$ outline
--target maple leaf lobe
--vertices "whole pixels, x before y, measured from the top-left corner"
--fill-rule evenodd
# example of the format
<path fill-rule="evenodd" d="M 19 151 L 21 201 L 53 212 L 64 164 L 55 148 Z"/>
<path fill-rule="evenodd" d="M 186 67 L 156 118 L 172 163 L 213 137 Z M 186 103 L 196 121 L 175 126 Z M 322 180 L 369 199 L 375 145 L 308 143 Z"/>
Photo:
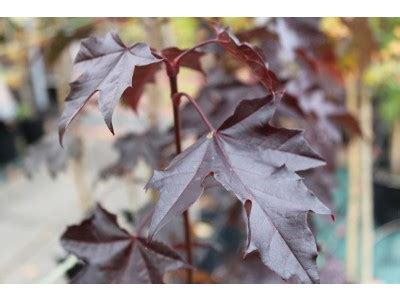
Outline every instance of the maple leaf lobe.
<path fill-rule="evenodd" d="M 68 227 L 61 239 L 61 243 L 64 249 L 82 259 L 86 264 L 83 270 L 73 282 L 80 283 L 162 283 L 162 275 L 167 272 L 173 271 L 182 268 L 187 268 L 188 266 L 176 252 L 163 243 L 155 241 L 149 246 L 145 238 L 130 235 L 127 231 L 119 227 L 116 216 L 108 212 L 98 204 L 92 216 L 84 221 L 79 225 Z"/>
<path fill-rule="evenodd" d="M 205 54 L 206 53 L 196 50 L 192 50 L 180 59 L 178 68 L 180 66 L 195 70 L 205 75 L 205 73 L 202 67 L 201 63 L 201 59 Z M 166 48 L 162 50 L 162 55 L 167 59 L 172 62 L 180 55 L 186 51 L 188 49 L 183 49 L 183 50 L 176 47 L 169 47 L 171 48 Z"/>
<path fill-rule="evenodd" d="M 315 242 L 306 222 L 307 213 L 311 211 L 322 214 L 330 214 L 329 210 L 310 192 L 295 172 L 323 165 L 322 159 L 313 152 L 303 137 L 301 131 L 276 128 L 268 124 L 274 115 L 276 103 L 274 97 L 270 96 L 264 98 L 242 101 L 231 116 L 211 135 L 204 136 L 174 159 L 164 171 L 155 171 L 146 188 L 154 188 L 160 190 L 160 197 L 150 227 L 149 234 L 150 240 L 160 228 L 189 208 L 200 196 L 204 189 L 204 179 L 211 174 L 225 189 L 234 193 L 244 206 L 248 219 L 248 251 L 259 250 L 263 262 L 284 278 L 297 277 L 303 282 L 318 282 L 318 275 L 315 264 L 316 250 Z M 286 259 L 287 263 L 281 263 Z"/>
<path fill-rule="evenodd" d="M 124 92 L 127 88 L 132 86 L 132 80 L 136 66 L 145 66 L 160 62 L 161 61 L 153 56 L 148 45 L 141 43 L 137 43 L 128 47 L 122 42 L 117 33 L 112 32 L 107 34 L 104 38 L 90 37 L 82 41 L 81 47 L 75 60 L 74 69 L 83 72 L 77 79 L 70 83 L 70 92 L 66 99 L 63 113 L 59 122 L 59 134 L 61 143 L 66 129 L 71 122 L 94 94 L 98 93 L 98 106 L 108 127 L 113 134 L 112 114 L 115 107 Z"/>
<path fill-rule="evenodd" d="M 279 81 L 274 72 L 269 69 L 262 55 L 258 49 L 247 43 L 240 42 L 238 38 L 228 29 L 230 28 L 225 28 L 217 24 L 213 25 L 215 31 L 217 35 L 217 40 L 220 45 L 227 51 L 233 55 L 236 59 L 242 62 L 248 66 L 251 70 L 255 76 L 260 82 L 269 92 L 273 93 L 277 88 L 279 84 Z"/>

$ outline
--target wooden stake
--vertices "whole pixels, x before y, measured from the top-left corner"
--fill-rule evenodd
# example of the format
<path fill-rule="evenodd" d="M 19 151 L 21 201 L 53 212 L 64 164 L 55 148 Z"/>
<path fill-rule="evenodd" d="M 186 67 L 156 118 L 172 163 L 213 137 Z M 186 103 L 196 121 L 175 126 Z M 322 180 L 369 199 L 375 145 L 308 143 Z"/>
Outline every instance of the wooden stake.
<path fill-rule="evenodd" d="M 348 200 L 347 204 L 346 237 L 346 277 L 348 281 L 353 283 L 358 282 L 358 269 L 359 229 L 361 188 L 360 179 L 360 144 L 359 137 L 352 137 L 348 146 Z M 346 82 L 347 103 L 348 109 L 354 116 L 358 116 L 357 80 L 355 75 L 349 75 Z"/>
<path fill-rule="evenodd" d="M 361 189 L 362 193 L 361 202 L 361 263 L 360 267 L 361 273 L 361 283 L 371 283 L 373 279 L 373 258 L 374 236 L 373 207 L 373 156 L 372 152 L 373 132 L 373 120 L 372 105 L 367 85 L 362 84 L 361 91 L 360 124 L 364 135 L 362 139 L 360 139 L 361 147 Z"/>
<path fill-rule="evenodd" d="M 73 178 L 75 182 L 75 185 L 77 190 L 79 202 L 82 209 L 85 214 L 89 212 L 92 206 L 91 193 L 91 191 L 87 183 L 86 184 L 86 179 L 84 175 L 86 173 L 84 168 L 82 159 L 72 159 L 71 161 L 72 173 Z"/>

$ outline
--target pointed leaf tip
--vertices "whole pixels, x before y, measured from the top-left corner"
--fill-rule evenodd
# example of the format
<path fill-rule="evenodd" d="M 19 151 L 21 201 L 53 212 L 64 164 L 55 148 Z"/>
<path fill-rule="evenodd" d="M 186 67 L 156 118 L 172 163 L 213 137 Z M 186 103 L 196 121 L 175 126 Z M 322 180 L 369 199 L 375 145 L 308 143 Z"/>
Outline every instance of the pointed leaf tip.
<path fill-rule="evenodd" d="M 122 42 L 117 34 L 115 32 L 107 34 L 104 38 L 97 38 L 91 37 L 83 40 L 75 62 L 84 73 L 77 79 L 70 84 L 70 92 L 66 98 L 64 110 L 62 118 L 65 129 L 96 92 L 100 93 L 98 104 L 107 125 L 112 134 L 115 135 L 111 119 L 115 107 L 126 90 L 132 86 L 137 90 L 134 96 L 135 100 L 130 104 L 135 108 L 137 104 L 137 100 L 143 90 L 143 86 L 147 81 L 151 80 L 152 76 L 140 76 L 155 72 L 155 68 L 145 68 L 161 61 L 153 56 L 148 45 L 140 43 L 134 44 L 128 47 Z M 139 82 L 135 80 L 135 67 L 141 68 L 141 73 L 136 76 L 146 78 Z"/>
<path fill-rule="evenodd" d="M 154 222 L 150 226 L 150 237 L 158 229 L 178 216 L 198 199 L 203 191 L 202 180 L 212 172 L 215 178 L 225 189 L 234 193 L 244 206 L 248 219 L 249 247 L 247 253 L 258 250 L 264 264 L 277 273 L 289 277 L 296 274 L 303 283 L 316 282 L 318 277 L 317 267 L 313 258 L 315 251 L 315 240 L 308 226 L 307 215 L 309 211 L 325 214 L 330 214 L 329 210 L 310 192 L 296 172 L 301 170 L 313 168 L 320 162 L 299 131 L 272 127 L 269 123 L 274 111 L 274 104 L 269 101 L 271 97 L 242 101 L 231 116 L 219 128 L 212 138 L 203 137 L 176 157 L 166 169 L 157 173 L 157 179 L 154 185 L 160 192 L 160 198 L 155 209 Z M 283 268 L 280 261 L 287 261 Z M 299 244 L 300 235 L 304 240 Z"/>
<path fill-rule="evenodd" d="M 92 216 L 86 219 L 78 225 L 68 227 L 61 240 L 62 246 L 68 251 L 74 254 L 85 262 L 85 267 L 78 275 L 79 280 L 75 283 L 162 283 L 162 275 L 168 272 L 177 270 L 185 267 L 185 263 L 177 252 L 168 246 L 158 241 L 154 241 L 154 245 L 147 245 L 144 238 L 132 235 L 118 225 L 116 215 L 109 213 L 98 204 Z"/>

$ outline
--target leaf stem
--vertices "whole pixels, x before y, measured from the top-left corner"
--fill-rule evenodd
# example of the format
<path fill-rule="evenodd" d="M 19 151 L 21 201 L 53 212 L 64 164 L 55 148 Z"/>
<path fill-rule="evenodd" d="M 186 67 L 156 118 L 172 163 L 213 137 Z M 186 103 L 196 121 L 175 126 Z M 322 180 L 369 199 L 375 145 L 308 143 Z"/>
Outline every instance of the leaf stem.
<path fill-rule="evenodd" d="M 178 89 L 177 82 L 177 78 L 176 74 L 173 75 L 169 73 L 168 74 L 170 82 L 171 98 L 173 106 L 174 126 L 175 139 L 176 151 L 177 155 L 182 152 L 180 130 L 180 114 L 179 107 L 180 101 L 175 101 L 174 97 L 177 93 Z M 193 265 L 192 245 L 191 228 L 189 213 L 187 209 L 183 214 L 184 227 L 185 239 L 185 245 L 187 260 L 188 264 Z M 193 269 L 190 268 L 186 270 L 187 274 L 187 283 L 193 283 Z"/>
<path fill-rule="evenodd" d="M 180 92 L 173 95 L 173 101 L 176 102 L 180 102 L 180 98 L 183 96 L 187 98 L 195 108 L 196 110 L 199 114 L 203 121 L 209 129 L 212 133 L 213 131 L 214 133 L 215 129 L 207 117 L 204 113 L 202 109 L 198 104 L 192 97 L 185 93 L 181 92 Z"/>
<path fill-rule="evenodd" d="M 216 43 L 219 41 L 216 39 L 209 39 L 211 40 L 207 40 L 199 44 L 198 44 L 191 48 L 186 50 L 176 57 L 173 62 L 174 65 L 179 65 L 180 60 L 182 60 L 185 56 L 191 52 L 196 50 L 196 49 L 204 46 L 209 44 Z"/>
<path fill-rule="evenodd" d="M 181 104 L 177 101 L 174 101 L 174 96 L 177 92 L 177 79 L 176 75 L 174 76 L 170 76 L 169 78 L 170 80 L 171 98 L 173 106 L 174 129 L 175 138 L 176 152 L 179 155 L 182 151 L 181 147 L 180 126 L 180 119 L 179 104 Z"/>

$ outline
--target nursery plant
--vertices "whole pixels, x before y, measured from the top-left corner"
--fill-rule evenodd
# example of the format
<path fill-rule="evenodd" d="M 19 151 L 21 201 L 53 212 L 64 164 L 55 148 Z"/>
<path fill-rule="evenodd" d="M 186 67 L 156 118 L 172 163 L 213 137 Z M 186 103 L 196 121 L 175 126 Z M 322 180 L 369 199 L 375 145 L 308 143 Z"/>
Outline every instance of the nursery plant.
<path fill-rule="evenodd" d="M 290 19 L 283 21 L 287 27 L 298 28 L 297 34 L 306 45 L 298 45 L 294 52 L 297 60 L 303 68 L 295 77 L 288 77 L 282 72 L 284 67 L 278 56 L 280 47 L 278 36 L 264 28 L 257 28 L 236 35 L 228 28 L 212 22 L 210 38 L 188 49 L 171 48 L 155 49 L 145 43 L 125 44 L 116 32 L 111 32 L 103 37 L 90 37 L 83 40 L 73 66 L 81 75 L 70 84 L 70 89 L 59 124 L 59 136 L 61 145 L 67 128 L 90 99 L 96 99 L 100 111 L 109 130 L 114 134 L 112 119 L 114 108 L 121 101 L 136 111 L 146 84 L 153 82 L 156 72 L 166 72 L 169 79 L 171 104 L 174 122 L 172 130 L 176 153 L 175 158 L 161 157 L 162 148 L 166 146 L 165 138 L 170 132 L 162 133 L 153 129 L 142 135 L 130 135 L 119 138 L 117 148 L 121 155 L 117 163 L 103 172 L 103 176 L 121 173 L 134 166 L 138 156 L 142 156 L 150 164 L 157 167 L 144 189 L 157 190 L 159 198 L 154 208 L 144 213 L 132 232 L 128 232 L 118 224 L 116 216 L 97 204 L 90 216 L 78 225 L 68 227 L 61 239 L 62 246 L 81 260 L 84 265 L 71 281 L 77 283 L 163 283 L 165 274 L 184 268 L 186 283 L 193 283 L 196 268 L 195 251 L 199 245 L 193 240 L 189 209 L 205 191 L 216 185 L 221 186 L 239 201 L 245 220 L 247 238 L 243 248 L 244 256 L 254 252 L 259 252 L 260 262 L 284 279 L 304 283 L 319 283 L 316 261 L 318 253 L 315 238 L 309 226 L 308 213 L 333 215 L 329 208 L 316 195 L 325 195 L 330 188 L 329 176 L 335 161 L 334 150 L 341 138 L 340 126 L 344 125 L 358 133 L 358 125 L 345 109 L 343 103 L 332 98 L 330 77 L 340 83 L 329 47 L 321 48 L 321 33 L 316 30 L 314 25 Z M 180 68 L 189 68 L 203 73 L 209 82 L 197 99 L 179 88 Z M 158 232 L 176 218 L 183 218 L 184 250 L 181 254 L 177 248 L 157 239 Z M 250 84 L 240 81 L 227 72 L 226 56 L 235 61 L 235 68 L 245 66 L 255 80 Z M 204 72 L 201 61 L 205 51 L 213 53 L 218 62 L 212 72 Z M 193 130 L 198 139 L 188 147 L 183 149 L 182 142 L 187 130 Z M 288 128 L 287 118 L 296 120 L 306 131 Z M 256 46 L 239 39 L 265 41 Z M 321 192 L 314 194 L 310 187 L 317 187 Z M 214 98 L 223 103 L 217 106 Z M 326 164 L 322 156 L 329 158 Z M 234 88 L 237 92 L 229 94 Z"/>

